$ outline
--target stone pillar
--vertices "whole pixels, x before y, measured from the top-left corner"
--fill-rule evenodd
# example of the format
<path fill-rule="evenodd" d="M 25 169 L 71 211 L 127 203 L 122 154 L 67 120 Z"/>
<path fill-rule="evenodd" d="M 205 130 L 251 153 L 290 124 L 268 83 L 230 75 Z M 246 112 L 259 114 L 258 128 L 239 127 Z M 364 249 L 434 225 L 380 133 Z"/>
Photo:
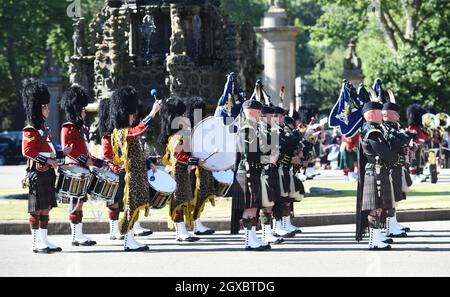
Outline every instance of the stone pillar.
<path fill-rule="evenodd" d="M 50 105 L 49 103 L 50 114 L 46 124 L 50 129 L 52 133 L 54 143 L 60 143 L 60 132 L 61 122 L 60 109 L 58 103 L 62 93 L 62 82 L 61 69 L 57 67 L 54 61 L 50 47 L 47 47 L 46 52 L 46 56 L 44 64 L 40 71 L 40 80 L 47 85 L 49 90 L 50 96 Z"/>
<path fill-rule="evenodd" d="M 263 59 L 264 69 L 263 82 L 266 90 L 272 98 L 272 103 L 279 106 L 279 93 L 282 86 L 285 86 L 285 99 L 283 103 L 283 107 L 292 110 L 296 109 L 295 102 L 296 57 L 296 38 L 300 28 L 289 25 L 289 20 L 287 16 L 285 5 L 280 5 L 278 1 L 274 1 L 262 21 L 262 26 L 254 30 L 262 35 L 263 41 Z"/>
<path fill-rule="evenodd" d="M 364 76 L 363 76 L 361 60 L 357 55 L 356 50 L 356 46 L 354 42 L 351 42 L 348 47 L 348 56 L 344 59 L 343 64 L 344 68 L 343 73 L 343 77 L 347 79 L 350 82 L 357 88 L 362 81 L 363 83 Z"/>

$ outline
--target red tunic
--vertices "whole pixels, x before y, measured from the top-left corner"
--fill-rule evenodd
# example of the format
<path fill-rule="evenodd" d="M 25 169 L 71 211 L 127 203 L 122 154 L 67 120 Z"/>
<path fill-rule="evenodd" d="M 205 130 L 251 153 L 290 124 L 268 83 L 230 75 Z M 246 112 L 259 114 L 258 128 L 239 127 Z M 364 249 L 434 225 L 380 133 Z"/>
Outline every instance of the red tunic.
<path fill-rule="evenodd" d="M 84 126 L 80 132 L 73 123 L 65 123 L 62 128 L 61 135 L 61 144 L 63 148 L 68 147 L 72 147 L 72 151 L 65 156 L 68 157 L 70 163 L 74 162 L 79 164 L 86 165 L 89 159 L 95 162 L 95 158 L 91 157 L 87 145 L 87 140 Z"/>
<path fill-rule="evenodd" d="M 408 127 L 408 130 L 409 132 L 417 134 L 418 139 L 414 142 L 419 145 L 421 144 L 424 144 L 427 140 L 429 136 L 428 135 L 423 129 L 417 126 L 413 125 L 412 125 Z"/>
<path fill-rule="evenodd" d="M 147 126 L 143 123 L 145 122 L 141 122 L 138 126 L 132 128 L 128 128 L 128 130 L 127 139 L 131 139 L 140 137 L 142 135 L 147 131 Z"/>
<path fill-rule="evenodd" d="M 102 138 L 102 142 L 103 160 L 107 162 L 109 166 L 114 173 L 119 174 L 122 170 L 120 166 L 116 166 L 113 164 L 114 154 L 112 143 L 111 135 L 107 135 L 103 137 Z"/>
<path fill-rule="evenodd" d="M 56 153 L 53 148 L 50 144 L 52 139 L 50 132 L 47 128 L 43 127 L 43 128 L 47 134 L 47 136 L 45 140 L 38 130 L 30 126 L 26 126 L 23 130 L 22 152 L 23 156 L 30 160 L 34 161 L 43 165 L 47 165 L 47 159 L 51 158 L 56 159 Z"/>
<path fill-rule="evenodd" d="M 112 143 L 111 135 L 107 135 L 103 137 L 102 138 L 102 139 L 103 160 L 108 162 L 111 169 L 114 173 L 119 174 L 120 172 L 125 170 L 124 165 L 122 167 L 113 165 L 114 153 Z M 127 140 L 128 139 L 132 139 L 137 138 L 144 134 L 147 130 L 148 126 L 146 126 L 144 122 L 142 122 L 137 126 L 132 128 L 128 128 Z"/>

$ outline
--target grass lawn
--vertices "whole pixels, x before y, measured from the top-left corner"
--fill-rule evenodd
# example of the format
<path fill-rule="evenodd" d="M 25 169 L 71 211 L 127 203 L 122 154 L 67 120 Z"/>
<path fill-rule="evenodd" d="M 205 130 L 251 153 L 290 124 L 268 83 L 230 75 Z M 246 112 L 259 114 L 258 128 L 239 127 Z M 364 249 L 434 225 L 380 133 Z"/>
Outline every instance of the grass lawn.
<path fill-rule="evenodd" d="M 313 181 L 305 183 L 306 188 L 313 187 L 325 187 L 337 190 L 339 194 L 319 197 L 310 197 L 306 198 L 300 203 L 295 203 L 295 214 L 300 215 L 342 213 L 353 213 L 355 209 L 356 183 L 351 183 L 340 181 Z M 450 209 L 450 184 L 438 184 L 424 183 L 413 185 L 407 199 L 399 204 L 399 210 L 440 209 L 445 208 Z M 0 220 L 25 220 L 28 218 L 27 211 L 27 201 L 15 200 L 0 200 Z M 206 219 L 213 218 L 227 219 L 230 217 L 231 201 L 227 199 L 216 200 L 216 207 L 206 206 L 205 211 L 202 217 Z M 51 220 L 58 221 L 63 220 L 67 220 L 67 213 L 62 206 L 51 211 Z M 150 220 L 166 220 L 168 213 L 167 208 L 162 210 L 152 210 L 150 213 Z M 89 202 L 85 205 L 84 218 L 90 220 L 96 218 L 93 212 L 94 206 Z M 0 196 L 25 193 L 20 189 L 0 190 Z M 107 216 L 106 207 L 97 207 L 103 210 L 102 218 L 106 220 Z"/>

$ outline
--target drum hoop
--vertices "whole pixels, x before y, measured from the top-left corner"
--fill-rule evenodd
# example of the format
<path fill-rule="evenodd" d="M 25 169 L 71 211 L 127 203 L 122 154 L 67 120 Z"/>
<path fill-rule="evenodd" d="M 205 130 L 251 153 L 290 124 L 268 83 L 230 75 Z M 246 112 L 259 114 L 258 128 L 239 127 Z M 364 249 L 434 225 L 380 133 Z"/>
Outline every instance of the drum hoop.
<path fill-rule="evenodd" d="M 192 137 L 195 133 L 196 129 L 200 127 L 203 123 L 211 119 L 217 119 L 217 118 L 213 116 L 210 116 L 197 123 L 192 130 L 191 137 L 190 147 L 191 153 L 194 151 Z M 228 167 L 221 170 L 219 171 L 225 171 L 230 169 L 233 168 L 234 164 L 233 164 Z M 210 170 L 210 169 L 203 167 L 204 168 L 208 170 Z"/>
<path fill-rule="evenodd" d="M 88 178 L 90 177 L 92 173 L 87 169 L 84 168 L 80 166 L 74 165 L 65 165 L 60 167 L 59 166 L 58 172 L 62 173 L 64 176 L 74 178 Z M 86 171 L 85 173 L 75 173 L 71 171 L 67 170 L 67 168 L 78 168 L 76 167 L 87 170 Z"/>
<path fill-rule="evenodd" d="M 116 174 L 110 171 L 94 168 L 92 173 L 98 177 L 102 178 L 102 180 L 106 180 L 105 181 L 114 183 L 119 182 L 119 176 Z M 111 174 L 111 176 L 105 175 L 102 174 L 106 172 Z M 113 177 L 114 175 L 114 179 Z"/>
<path fill-rule="evenodd" d="M 155 189 L 155 187 L 149 182 L 148 181 L 149 186 L 158 193 L 163 193 L 167 195 L 169 195 L 176 191 L 175 190 L 171 192 L 169 192 L 161 190 Z M 163 172 L 165 174 L 174 180 L 172 176 L 163 170 L 158 168 L 157 171 Z M 151 170 L 147 171 L 147 175 L 148 173 L 148 172 Z"/>

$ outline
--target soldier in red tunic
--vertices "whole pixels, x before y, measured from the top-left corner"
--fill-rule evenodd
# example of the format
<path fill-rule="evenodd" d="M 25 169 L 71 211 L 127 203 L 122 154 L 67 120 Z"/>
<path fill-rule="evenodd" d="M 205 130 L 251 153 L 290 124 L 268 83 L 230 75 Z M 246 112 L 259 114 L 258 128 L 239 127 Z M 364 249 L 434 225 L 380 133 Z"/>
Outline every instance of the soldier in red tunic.
<path fill-rule="evenodd" d="M 25 85 L 22 94 L 25 112 L 26 113 L 27 125 L 23 130 L 23 139 L 22 148 L 23 156 L 27 158 L 27 175 L 24 181 L 24 186 L 29 187 L 28 211 L 30 215 L 29 221 L 31 226 L 32 238 L 32 250 L 36 253 L 41 253 L 60 252 L 61 248 L 48 241 L 47 237 L 49 217 L 50 210 L 57 205 L 54 186 L 56 177 L 55 172 L 57 165 L 57 155 L 52 142 L 51 134 L 48 128 L 44 126 L 45 122 L 49 115 L 49 109 L 50 95 L 48 91 L 47 86 L 37 81 L 31 81 Z"/>
<path fill-rule="evenodd" d="M 75 85 L 65 91 L 61 100 L 61 107 L 65 112 L 67 122 L 63 124 L 61 134 L 61 144 L 65 151 L 65 163 L 77 165 L 88 169 L 90 166 L 103 167 L 103 160 L 92 157 L 89 152 L 87 144 L 88 140 L 88 130 L 84 123 L 86 112 L 85 108 L 88 104 L 89 100 L 87 93 L 82 87 Z M 97 243 L 84 235 L 82 231 L 83 203 L 87 201 L 87 197 L 83 197 L 80 202 L 74 213 L 69 216 L 71 224 L 72 236 L 72 245 L 77 246 L 91 246 Z"/>

